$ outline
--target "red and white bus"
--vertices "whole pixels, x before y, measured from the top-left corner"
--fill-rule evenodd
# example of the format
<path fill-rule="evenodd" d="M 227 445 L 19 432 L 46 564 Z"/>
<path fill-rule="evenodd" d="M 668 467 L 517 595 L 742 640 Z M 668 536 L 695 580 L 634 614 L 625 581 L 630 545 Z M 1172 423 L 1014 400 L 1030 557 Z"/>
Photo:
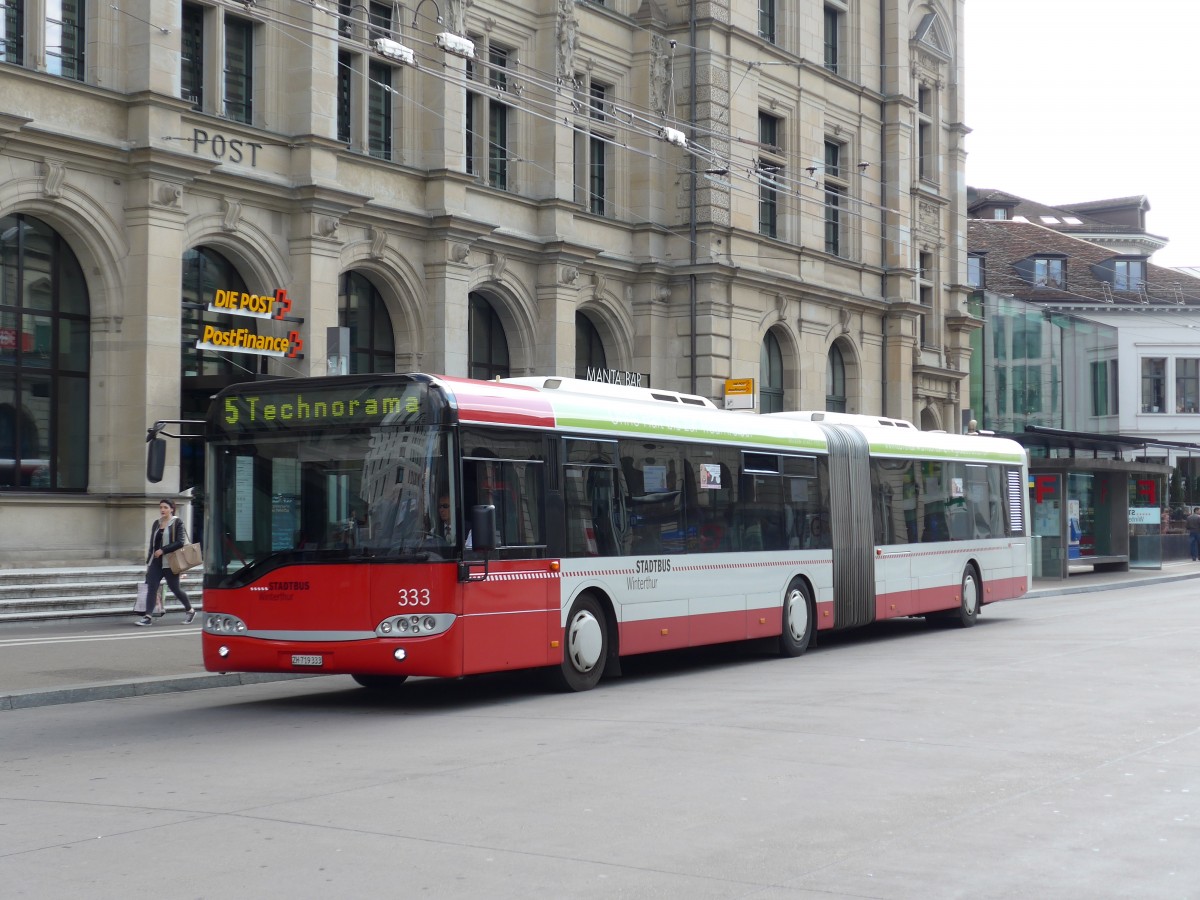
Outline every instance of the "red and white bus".
<path fill-rule="evenodd" d="M 342 673 L 372 688 L 394 685 L 413 675 L 445 677 L 545 666 L 566 689 L 587 690 L 628 655 L 723 642 L 770 638 L 787 657 L 802 654 L 820 631 L 853 627 L 898 616 L 939 616 L 969 627 L 986 603 L 1022 595 L 1029 584 L 1025 451 L 1007 439 L 919 432 L 906 422 L 829 413 L 758 415 L 719 410 L 702 397 L 544 377 L 491 382 L 414 374 L 294 379 L 236 386 L 218 394 L 208 417 L 203 640 L 205 666 L 214 671 Z"/>

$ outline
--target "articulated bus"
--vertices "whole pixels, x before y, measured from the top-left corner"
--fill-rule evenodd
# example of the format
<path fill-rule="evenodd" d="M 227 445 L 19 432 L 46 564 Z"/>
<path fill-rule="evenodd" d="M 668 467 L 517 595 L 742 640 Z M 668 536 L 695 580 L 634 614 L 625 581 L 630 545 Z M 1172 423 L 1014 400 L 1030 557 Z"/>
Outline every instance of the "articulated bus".
<path fill-rule="evenodd" d="M 209 671 L 346 673 L 368 688 L 389 688 L 414 675 L 443 677 L 541 667 L 567 690 L 588 690 L 629 655 L 724 642 L 764 640 L 788 657 L 803 654 L 819 633 L 904 616 L 936 617 L 970 627 L 986 603 L 1021 596 L 1029 584 L 1025 452 L 1017 443 L 992 437 L 921 432 L 903 421 L 826 413 L 757 415 L 716 409 L 707 399 L 679 393 L 547 378 L 482 381 L 414 374 L 289 379 L 234 386 L 217 395 L 207 421 L 203 656 Z"/>

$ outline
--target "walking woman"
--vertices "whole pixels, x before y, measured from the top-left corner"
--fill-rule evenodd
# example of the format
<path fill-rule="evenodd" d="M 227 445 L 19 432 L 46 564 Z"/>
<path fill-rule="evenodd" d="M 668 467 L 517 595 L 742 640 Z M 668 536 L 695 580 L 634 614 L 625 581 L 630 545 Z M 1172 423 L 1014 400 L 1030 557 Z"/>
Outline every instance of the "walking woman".
<path fill-rule="evenodd" d="M 190 624 L 195 616 L 195 611 L 180 584 L 179 578 L 166 563 L 165 555 L 182 548 L 188 539 L 182 522 L 175 514 L 175 503 L 169 499 L 163 499 L 159 505 L 160 517 L 154 521 L 151 528 L 146 579 L 148 604 L 152 604 L 157 594 L 161 581 L 165 578 L 168 587 L 181 602 L 185 610 L 184 624 Z M 150 626 L 153 621 L 149 613 L 153 606 L 148 606 L 147 613 L 135 623 L 139 626 Z"/>

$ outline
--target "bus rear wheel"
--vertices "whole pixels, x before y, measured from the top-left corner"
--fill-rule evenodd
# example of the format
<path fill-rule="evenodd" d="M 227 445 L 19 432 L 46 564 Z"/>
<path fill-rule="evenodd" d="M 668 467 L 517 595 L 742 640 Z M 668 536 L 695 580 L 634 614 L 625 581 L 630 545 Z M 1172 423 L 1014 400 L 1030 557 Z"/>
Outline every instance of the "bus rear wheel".
<path fill-rule="evenodd" d="M 794 657 L 802 655 L 810 645 L 815 624 L 813 603 L 808 587 L 802 579 L 797 578 L 792 581 L 786 591 L 783 606 L 783 629 L 779 641 L 780 654 L 785 657 Z"/>
<path fill-rule="evenodd" d="M 386 692 L 394 690 L 402 685 L 407 679 L 408 675 L 384 675 L 354 674 L 350 677 L 361 686 L 371 691 Z"/>
<path fill-rule="evenodd" d="M 608 652 L 608 633 L 606 617 L 600 604 L 594 597 L 585 594 L 575 601 L 568 616 L 563 637 L 563 659 L 557 671 L 557 686 L 564 690 L 578 692 L 593 689 L 604 673 Z"/>
<path fill-rule="evenodd" d="M 960 607 L 956 614 L 951 614 L 953 622 L 961 627 L 972 627 L 976 622 L 978 617 L 982 592 L 979 577 L 975 570 L 972 566 L 968 566 L 964 573 L 960 590 Z"/>

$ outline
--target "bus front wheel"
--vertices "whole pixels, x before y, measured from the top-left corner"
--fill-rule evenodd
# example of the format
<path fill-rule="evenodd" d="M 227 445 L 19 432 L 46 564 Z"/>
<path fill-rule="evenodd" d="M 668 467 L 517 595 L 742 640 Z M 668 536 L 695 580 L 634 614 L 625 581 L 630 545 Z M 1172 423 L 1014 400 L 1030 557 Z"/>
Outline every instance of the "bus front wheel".
<path fill-rule="evenodd" d="M 974 625 L 978 617 L 982 592 L 978 575 L 972 566 L 968 566 L 964 572 L 960 592 L 960 605 L 957 615 L 953 616 L 953 621 L 961 627 L 970 627 Z"/>
<path fill-rule="evenodd" d="M 785 657 L 794 657 L 802 655 L 810 645 L 815 624 L 813 603 L 807 586 L 803 580 L 797 578 L 791 582 L 785 594 L 783 606 L 783 629 L 779 640 L 780 654 Z"/>
<path fill-rule="evenodd" d="M 594 597 L 585 594 L 577 599 L 571 608 L 563 635 L 563 658 L 558 670 L 558 686 L 567 691 L 584 691 L 593 689 L 603 675 L 608 653 L 608 634 L 605 614 L 600 604 Z"/>

